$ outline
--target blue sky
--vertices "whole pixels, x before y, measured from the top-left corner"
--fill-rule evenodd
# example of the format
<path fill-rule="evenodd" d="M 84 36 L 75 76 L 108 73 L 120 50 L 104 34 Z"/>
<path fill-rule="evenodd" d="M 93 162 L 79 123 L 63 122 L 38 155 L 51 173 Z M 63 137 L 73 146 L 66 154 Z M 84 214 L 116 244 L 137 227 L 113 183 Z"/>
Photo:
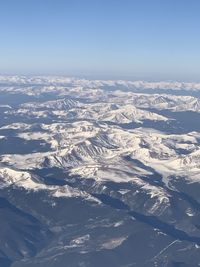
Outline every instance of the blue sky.
<path fill-rule="evenodd" d="M 73 75 L 104 78 L 114 78 L 160 80 L 200 80 L 200 0 L 195 0 L 1 0 L 0 5 L 0 74 L 40 74 Z"/>

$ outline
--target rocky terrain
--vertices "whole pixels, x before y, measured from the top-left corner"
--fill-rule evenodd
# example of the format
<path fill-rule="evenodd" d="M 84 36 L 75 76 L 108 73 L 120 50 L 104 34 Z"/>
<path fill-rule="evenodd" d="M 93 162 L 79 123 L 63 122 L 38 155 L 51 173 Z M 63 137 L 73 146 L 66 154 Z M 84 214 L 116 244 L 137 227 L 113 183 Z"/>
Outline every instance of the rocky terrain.
<path fill-rule="evenodd" d="M 161 266 L 166 267 L 181 266 L 196 267 L 200 262 L 200 148 L 200 84 L 191 83 L 163 82 L 93 81 L 73 78 L 55 77 L 34 77 L 0 76 L 0 224 L 0 266 L 5 267 L 112 267 L 157 267 Z"/>

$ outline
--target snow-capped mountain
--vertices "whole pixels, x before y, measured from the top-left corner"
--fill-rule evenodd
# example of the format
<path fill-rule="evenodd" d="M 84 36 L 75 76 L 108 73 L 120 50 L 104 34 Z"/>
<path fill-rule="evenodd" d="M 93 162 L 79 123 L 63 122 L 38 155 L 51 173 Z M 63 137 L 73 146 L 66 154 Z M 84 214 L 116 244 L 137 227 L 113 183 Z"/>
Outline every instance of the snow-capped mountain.
<path fill-rule="evenodd" d="M 198 123 L 200 116 L 199 84 L 189 83 L 165 82 L 156 83 L 142 82 L 88 80 L 62 77 L 6 77 L 0 76 L 0 201 L 2 215 L 0 220 L 1 224 L 0 237 L 0 266 L 25 267 L 66 267 L 66 261 L 69 267 L 85 266 L 90 267 L 114 266 L 118 267 L 131 266 L 147 267 L 156 266 L 196 266 L 200 260 L 199 254 L 200 238 L 199 226 L 200 206 L 199 188 L 200 184 L 200 127 Z M 193 260 L 192 265 L 189 261 L 190 256 Z M 122 255 L 121 260 L 115 255 Z"/>

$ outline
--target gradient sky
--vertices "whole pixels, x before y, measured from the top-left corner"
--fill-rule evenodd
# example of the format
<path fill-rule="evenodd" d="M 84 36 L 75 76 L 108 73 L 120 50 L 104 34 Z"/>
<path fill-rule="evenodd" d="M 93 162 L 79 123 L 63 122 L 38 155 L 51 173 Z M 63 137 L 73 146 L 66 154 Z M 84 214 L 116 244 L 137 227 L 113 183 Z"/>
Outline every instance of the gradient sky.
<path fill-rule="evenodd" d="M 162 79 L 181 80 L 200 80 L 200 0 L 195 0 L 0 0 L 0 74 L 43 74 L 92 76 L 96 77 L 158 80 Z"/>

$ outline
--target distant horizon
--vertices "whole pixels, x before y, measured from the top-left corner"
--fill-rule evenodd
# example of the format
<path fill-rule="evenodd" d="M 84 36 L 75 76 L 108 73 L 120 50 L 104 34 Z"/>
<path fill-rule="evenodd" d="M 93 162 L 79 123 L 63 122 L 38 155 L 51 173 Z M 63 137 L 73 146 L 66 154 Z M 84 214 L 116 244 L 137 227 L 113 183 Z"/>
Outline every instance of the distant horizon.
<path fill-rule="evenodd" d="M 179 91 L 181 85 L 183 86 L 183 90 L 185 90 L 184 86 L 186 86 L 188 91 L 190 87 L 191 84 L 191 91 L 195 90 L 197 86 L 199 91 L 200 89 L 200 79 L 198 80 L 194 80 L 162 79 L 150 79 L 138 77 L 133 78 L 135 77 L 132 76 L 128 77 L 116 77 L 112 76 L 108 77 L 103 76 L 85 75 L 62 74 L 13 74 L 4 74 L 0 72 L 0 85 L 5 83 L 5 81 L 9 83 L 9 78 L 23 78 L 27 79 L 27 83 L 29 78 L 34 80 L 34 78 L 39 78 L 44 79 L 44 81 L 48 83 L 48 77 L 49 79 L 53 78 L 58 79 L 55 83 L 59 82 L 59 78 L 61 83 L 63 82 L 62 79 L 69 79 L 76 80 L 91 81 L 109 82 L 115 82 L 117 83 L 121 81 L 127 83 L 133 83 L 133 85 L 137 87 L 137 83 L 143 83 L 148 86 L 152 84 L 152 85 L 157 86 L 165 85 L 169 85 L 173 86 L 174 84 L 175 87 L 179 86 Z M 8 79 L 8 80 L 2 81 L 4 77 Z M 14 79 L 11 83 L 15 83 Z M 173 88 L 168 88 L 171 89 Z"/>
<path fill-rule="evenodd" d="M 65 73 L 43 73 L 45 72 L 37 73 L 17 73 L 13 72 L 9 73 L 0 72 L 0 76 L 12 77 L 14 76 L 23 77 L 55 77 L 74 78 L 78 79 L 95 80 L 103 80 L 107 81 L 111 80 L 116 81 L 121 80 L 134 82 L 134 81 L 155 82 L 170 82 L 191 83 L 200 83 L 200 77 L 195 79 L 190 78 L 186 79 L 176 78 L 172 79 L 172 78 L 157 78 L 145 76 L 133 75 L 116 75 L 88 74 Z"/>

